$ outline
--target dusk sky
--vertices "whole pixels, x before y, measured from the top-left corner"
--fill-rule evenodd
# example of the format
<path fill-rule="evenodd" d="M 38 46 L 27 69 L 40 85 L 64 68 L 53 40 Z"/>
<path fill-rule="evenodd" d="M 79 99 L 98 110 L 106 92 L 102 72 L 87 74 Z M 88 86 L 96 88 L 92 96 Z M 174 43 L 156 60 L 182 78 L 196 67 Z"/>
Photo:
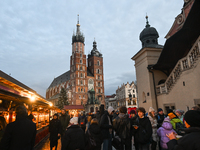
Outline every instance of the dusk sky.
<path fill-rule="evenodd" d="M 166 39 L 164 38 L 170 29 L 177 15 L 180 14 L 184 1 L 182 0 L 94 0 L 47 0 L 49 1 L 35 0 L 31 1 L 23 0 L 18 1 L 14 0 L 2 0 L 0 3 L 0 70 L 11 76 L 34 90 L 41 95 L 45 97 L 46 90 L 52 82 L 54 78 L 64 73 L 70 69 L 70 58 L 72 51 L 72 39 L 73 31 L 76 31 L 77 17 L 78 13 L 81 27 L 81 30 L 85 37 L 85 54 L 88 54 L 92 49 L 94 37 L 97 43 L 97 49 L 103 54 L 104 68 L 104 77 L 105 95 L 115 94 L 117 87 L 124 83 L 131 82 L 136 80 L 135 68 L 134 63 L 131 59 L 141 48 L 141 43 L 139 39 L 140 32 L 144 29 L 146 22 L 145 16 L 148 15 L 149 19 L 149 24 L 157 29 L 159 36 L 158 43 L 164 45 Z"/>

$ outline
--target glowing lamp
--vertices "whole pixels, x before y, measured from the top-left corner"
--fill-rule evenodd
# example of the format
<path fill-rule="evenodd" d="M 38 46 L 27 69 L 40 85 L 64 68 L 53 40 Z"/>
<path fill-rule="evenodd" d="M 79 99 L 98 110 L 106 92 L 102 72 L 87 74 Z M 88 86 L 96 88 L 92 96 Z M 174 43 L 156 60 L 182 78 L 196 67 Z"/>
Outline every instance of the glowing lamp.
<path fill-rule="evenodd" d="M 49 103 L 49 106 L 52 107 L 54 105 L 51 103 Z"/>
<path fill-rule="evenodd" d="M 30 99 L 33 103 L 35 101 L 35 97 L 33 96 L 31 96 Z"/>

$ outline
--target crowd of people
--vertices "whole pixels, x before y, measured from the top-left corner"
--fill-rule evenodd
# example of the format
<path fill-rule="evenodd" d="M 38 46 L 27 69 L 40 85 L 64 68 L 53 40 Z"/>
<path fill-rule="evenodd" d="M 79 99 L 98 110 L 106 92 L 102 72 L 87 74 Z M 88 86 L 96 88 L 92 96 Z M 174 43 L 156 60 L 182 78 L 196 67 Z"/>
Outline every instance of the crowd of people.
<path fill-rule="evenodd" d="M 119 108 L 119 112 L 114 110 L 114 108 L 110 106 L 107 110 L 104 110 L 104 105 L 100 105 L 100 110 L 95 113 L 86 114 L 82 111 L 79 115 L 71 118 L 65 110 L 61 110 L 61 114 L 54 114 L 49 126 L 50 138 L 50 150 L 54 149 L 57 150 L 58 139 L 61 139 L 61 143 L 62 145 L 61 150 L 112 150 L 113 146 L 117 150 L 132 150 L 133 148 L 136 150 L 200 150 L 200 109 L 196 106 L 184 114 L 184 111 L 179 109 L 175 110 L 168 110 L 166 115 L 164 114 L 162 109 L 160 108 L 156 111 L 151 106 L 147 113 L 143 106 L 129 112 L 131 113 L 127 115 L 127 108 L 123 106 Z M 1 138 L 0 147 L 1 150 L 33 150 L 36 133 L 36 126 L 28 116 L 26 108 L 23 106 L 18 106 L 16 109 L 16 121 L 12 122 L 7 125 L 2 117 L 0 117 L 0 133 L 2 134 Z"/>

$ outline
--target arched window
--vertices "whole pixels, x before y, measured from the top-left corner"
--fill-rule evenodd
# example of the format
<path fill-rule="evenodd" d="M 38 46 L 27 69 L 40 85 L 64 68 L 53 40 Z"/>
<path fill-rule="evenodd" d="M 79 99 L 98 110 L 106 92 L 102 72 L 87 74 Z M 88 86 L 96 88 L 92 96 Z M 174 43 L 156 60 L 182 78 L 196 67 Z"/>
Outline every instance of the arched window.
<path fill-rule="evenodd" d="M 142 97 L 143 103 L 146 103 L 146 96 L 144 92 L 143 91 Z"/>
<path fill-rule="evenodd" d="M 98 59 L 97 64 L 99 67 L 100 65 L 100 61 Z"/>
<path fill-rule="evenodd" d="M 82 70 L 82 66 L 80 66 L 80 70 Z"/>
<path fill-rule="evenodd" d="M 80 64 L 82 64 L 82 59 L 80 59 Z"/>
<path fill-rule="evenodd" d="M 83 74 L 81 72 L 81 77 L 83 77 Z"/>

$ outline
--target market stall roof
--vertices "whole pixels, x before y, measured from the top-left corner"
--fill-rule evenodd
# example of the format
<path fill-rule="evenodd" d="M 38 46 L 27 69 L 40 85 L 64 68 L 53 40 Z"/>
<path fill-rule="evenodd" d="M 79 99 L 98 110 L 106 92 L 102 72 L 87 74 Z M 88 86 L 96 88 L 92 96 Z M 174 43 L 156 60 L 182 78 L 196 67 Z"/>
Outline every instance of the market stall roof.
<path fill-rule="evenodd" d="M 192 47 L 192 46 L 199 36 L 200 34 L 200 18 L 199 20 L 200 14 L 200 0 L 195 0 L 195 1 L 184 24 L 182 28 L 168 39 L 167 39 L 165 44 L 158 61 L 157 64 L 154 65 L 153 68 L 159 70 L 168 70 L 173 69 L 177 62 L 182 58 L 186 56 L 189 51 Z"/>
<path fill-rule="evenodd" d="M 69 110 L 76 109 L 83 110 L 85 108 L 81 105 L 66 105 L 65 104 L 64 109 Z"/>
<path fill-rule="evenodd" d="M 30 103 L 30 96 L 35 96 L 36 100 L 37 101 L 31 103 L 36 103 L 44 105 L 48 105 L 51 103 L 45 99 L 45 98 L 38 94 L 32 89 L 22 83 L 0 70 L 0 99 L 14 101 L 16 101 Z"/>

